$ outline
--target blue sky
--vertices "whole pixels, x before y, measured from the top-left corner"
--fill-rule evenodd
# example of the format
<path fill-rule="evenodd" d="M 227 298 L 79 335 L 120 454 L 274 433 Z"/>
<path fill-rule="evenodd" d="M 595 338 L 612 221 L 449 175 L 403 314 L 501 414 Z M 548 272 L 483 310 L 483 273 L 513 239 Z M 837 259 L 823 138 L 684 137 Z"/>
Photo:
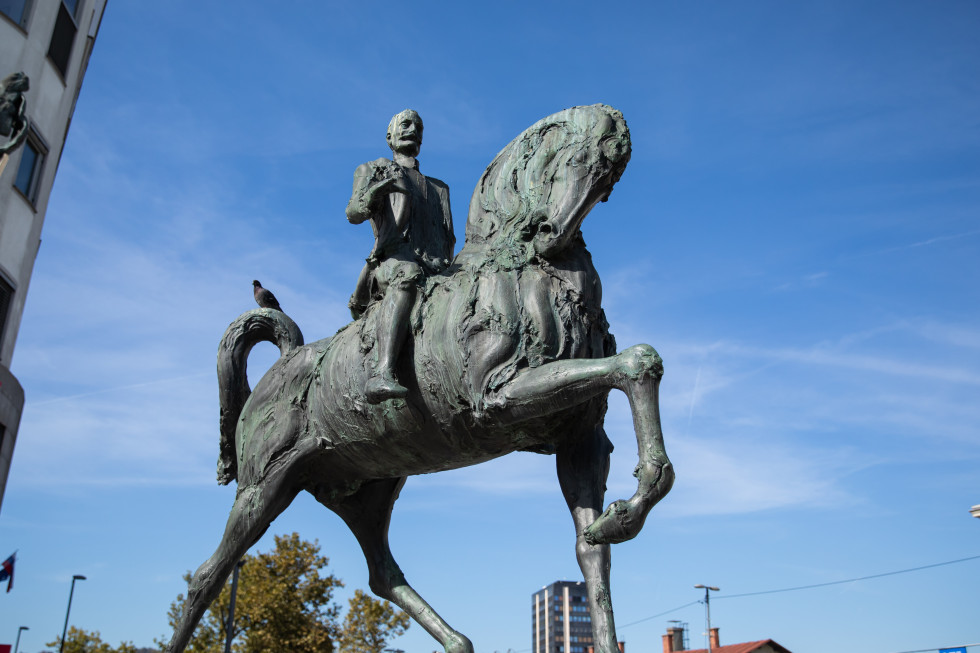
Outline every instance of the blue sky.
<path fill-rule="evenodd" d="M 262 279 L 311 340 L 329 336 L 349 319 L 345 303 L 372 242 L 369 228 L 343 218 L 355 166 L 387 153 L 383 132 L 392 114 L 411 106 L 426 120 L 421 170 L 449 183 L 460 245 L 470 194 L 482 170 L 505 144 L 537 119 L 571 105 L 605 102 L 624 112 L 633 137 L 632 161 L 608 202 L 597 207 L 582 228 L 604 284 L 604 307 L 620 347 L 649 342 L 663 356 L 662 421 L 678 481 L 636 540 L 613 547 L 613 600 L 618 624 L 631 651 L 658 651 L 669 618 L 690 623 L 692 645 L 702 643 L 703 607 L 696 604 L 656 619 L 645 618 L 699 599 L 696 582 L 722 588 L 711 609 L 723 643 L 772 638 L 796 653 L 848 650 L 891 652 L 980 642 L 977 615 L 980 560 L 816 590 L 727 599 L 723 595 L 829 582 L 980 555 L 980 523 L 967 510 L 980 501 L 980 120 L 980 5 L 974 2 L 498 3 L 294 3 L 271 12 L 267 3 L 112 3 L 105 15 L 54 189 L 12 369 L 29 396 L 0 519 L 0 555 L 19 550 L 15 591 L 0 596 L 0 641 L 13 641 L 18 625 L 30 626 L 20 648 L 33 653 L 60 633 L 72 573 L 89 576 L 76 588 L 72 624 L 142 646 L 167 632 L 166 609 L 183 586 L 181 575 L 204 561 L 217 543 L 235 490 L 214 483 L 218 441 L 215 351 L 227 323 L 252 306 L 250 281 Z M 556 579 L 578 579 L 572 528 L 549 458 L 521 453 L 479 467 L 409 480 L 394 511 L 392 549 L 413 586 L 482 652 L 530 648 L 530 594 Z M 295 532 L 320 541 L 348 595 L 368 584 L 361 552 L 340 519 L 303 496 L 277 520 L 257 548 L 268 549 L 273 534 Z M 631 494 L 635 452 L 626 401 L 613 395 L 606 428 L 616 445 L 607 499 Z M 437 645 L 417 624 L 396 645 L 424 653 Z M 271 345 L 252 354 L 252 379 L 275 358 Z"/>

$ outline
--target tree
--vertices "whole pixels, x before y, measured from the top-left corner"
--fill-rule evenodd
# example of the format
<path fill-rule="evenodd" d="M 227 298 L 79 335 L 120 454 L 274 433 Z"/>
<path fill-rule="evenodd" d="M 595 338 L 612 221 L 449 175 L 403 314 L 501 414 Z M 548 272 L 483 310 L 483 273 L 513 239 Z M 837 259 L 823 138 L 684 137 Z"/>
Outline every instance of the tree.
<path fill-rule="evenodd" d="M 396 608 L 386 601 L 377 600 L 358 589 L 349 601 L 349 609 L 344 621 L 340 639 L 342 653 L 381 653 L 388 651 L 393 653 L 392 649 L 385 649 L 389 640 L 401 635 L 408 629 L 410 622 L 408 614 Z"/>
<path fill-rule="evenodd" d="M 247 554 L 243 559 L 236 598 L 233 649 L 234 653 L 268 653 L 272 651 L 289 651 L 299 653 L 332 653 L 338 643 L 344 653 L 382 653 L 390 640 L 404 633 L 410 625 L 409 616 L 385 601 L 378 600 L 358 589 L 349 601 L 349 607 L 342 629 L 338 624 L 340 606 L 333 602 L 333 591 L 344 585 L 340 579 L 322 573 L 330 561 L 320 554 L 319 543 L 302 540 L 296 532 L 288 536 L 275 536 L 275 550 L 267 553 Z M 223 653 L 227 630 L 227 618 L 230 601 L 230 580 L 203 617 L 186 649 L 186 653 Z M 179 595 L 170 607 L 167 620 L 174 628 L 184 610 L 185 595 Z M 170 638 L 162 638 L 155 643 L 163 649 Z M 114 653 L 95 649 L 90 653 Z M 192 576 L 188 573 L 184 578 L 189 583 Z"/>
<path fill-rule="evenodd" d="M 344 584 L 333 575 L 320 575 L 330 561 L 321 555 L 318 543 L 301 540 L 297 533 L 287 536 L 275 536 L 275 550 L 270 552 L 244 555 L 236 600 L 233 649 L 234 653 L 267 653 L 271 651 L 290 651 L 298 653 L 330 653 L 339 635 L 337 624 L 340 608 L 332 599 L 334 590 Z M 207 611 L 186 649 L 186 653 L 223 653 L 226 635 L 228 608 L 230 601 L 230 582 Z M 179 594 L 168 613 L 169 624 L 174 628 L 184 608 L 185 598 Z M 163 648 L 168 638 L 156 642 Z M 190 581 L 190 574 L 185 574 L 185 580 Z"/>
<path fill-rule="evenodd" d="M 71 626 L 66 634 L 64 653 L 136 653 L 137 650 L 133 644 L 128 642 L 122 642 L 118 648 L 113 648 L 101 640 L 99 631 L 90 632 Z M 53 642 L 49 642 L 45 645 L 59 650 L 61 644 L 61 637 L 59 636 Z"/>

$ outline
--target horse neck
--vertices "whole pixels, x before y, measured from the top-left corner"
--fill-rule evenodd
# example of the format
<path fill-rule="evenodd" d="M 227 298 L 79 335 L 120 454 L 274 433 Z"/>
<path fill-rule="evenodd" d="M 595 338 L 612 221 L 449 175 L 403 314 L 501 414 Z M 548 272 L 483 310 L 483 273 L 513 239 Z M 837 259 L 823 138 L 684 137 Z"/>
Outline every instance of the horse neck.
<path fill-rule="evenodd" d="M 463 247 L 454 260 L 454 264 L 460 268 L 475 271 L 483 269 L 489 266 L 502 270 L 510 270 L 522 268 L 533 263 L 536 256 L 530 243 L 522 241 L 514 234 L 504 234 L 488 240 L 467 237 Z"/>

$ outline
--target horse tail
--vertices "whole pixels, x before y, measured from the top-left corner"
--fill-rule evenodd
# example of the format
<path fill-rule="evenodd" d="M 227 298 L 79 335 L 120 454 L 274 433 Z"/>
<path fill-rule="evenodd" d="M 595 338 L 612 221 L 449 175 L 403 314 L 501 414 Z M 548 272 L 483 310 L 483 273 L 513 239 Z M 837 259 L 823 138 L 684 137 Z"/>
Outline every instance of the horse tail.
<path fill-rule="evenodd" d="M 282 355 L 304 344 L 303 335 L 295 322 L 281 311 L 267 308 L 248 310 L 232 322 L 225 332 L 219 345 L 217 363 L 220 409 L 220 450 L 217 469 L 218 484 L 225 485 L 237 478 L 237 458 L 235 443 L 236 426 L 246 401 L 251 393 L 246 372 L 247 357 L 254 345 L 260 342 L 271 342 L 278 346 Z"/>

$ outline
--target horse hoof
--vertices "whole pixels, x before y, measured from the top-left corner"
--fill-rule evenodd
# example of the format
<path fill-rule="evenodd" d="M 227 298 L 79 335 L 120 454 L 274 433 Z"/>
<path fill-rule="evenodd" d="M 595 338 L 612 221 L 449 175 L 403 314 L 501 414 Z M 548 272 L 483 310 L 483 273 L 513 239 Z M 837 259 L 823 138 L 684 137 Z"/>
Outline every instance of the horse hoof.
<path fill-rule="evenodd" d="M 589 526 L 585 529 L 584 534 L 587 543 L 594 546 L 618 543 L 632 539 L 638 530 L 630 527 L 632 521 L 631 508 L 628 502 L 620 500 L 614 502 Z"/>

